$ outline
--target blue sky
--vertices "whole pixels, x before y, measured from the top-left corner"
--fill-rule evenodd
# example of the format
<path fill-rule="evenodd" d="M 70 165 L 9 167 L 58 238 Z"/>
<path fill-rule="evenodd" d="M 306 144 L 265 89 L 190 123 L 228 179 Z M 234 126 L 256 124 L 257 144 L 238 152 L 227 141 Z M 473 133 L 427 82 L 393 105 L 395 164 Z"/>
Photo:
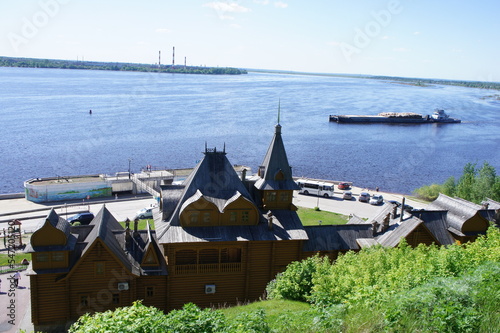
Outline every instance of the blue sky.
<path fill-rule="evenodd" d="M 158 51 L 162 51 L 162 64 L 172 63 L 172 47 L 176 47 L 176 64 L 183 64 L 185 56 L 189 65 L 225 66 L 310 72 L 364 74 L 490 81 L 500 81 L 500 17 L 500 2 L 496 0 L 464 1 L 406 0 L 308 1 L 290 0 L 188 1 L 151 0 L 147 1 L 85 0 L 0 0 L 0 55 L 6 56 L 97 61 L 158 63 Z"/>

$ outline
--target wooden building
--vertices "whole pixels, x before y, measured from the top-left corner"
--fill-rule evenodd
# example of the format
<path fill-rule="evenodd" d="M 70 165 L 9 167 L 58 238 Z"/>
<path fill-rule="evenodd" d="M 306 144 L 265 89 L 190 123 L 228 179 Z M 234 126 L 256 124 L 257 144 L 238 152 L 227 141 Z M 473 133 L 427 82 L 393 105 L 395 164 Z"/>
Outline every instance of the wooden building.
<path fill-rule="evenodd" d="M 72 226 L 52 210 L 32 237 L 26 251 L 33 255 L 29 269 L 31 292 L 32 320 L 37 331 L 58 331 L 68 326 L 84 313 L 103 311 L 129 305 L 137 299 L 166 311 L 182 307 L 188 301 L 204 307 L 258 300 L 264 294 L 266 285 L 290 263 L 319 253 L 335 260 L 340 253 L 372 245 L 397 246 L 403 237 L 413 246 L 423 243 L 451 244 L 458 239 L 462 241 L 472 240 L 486 230 L 488 224 L 478 207 L 447 197 L 441 197 L 428 210 L 402 219 L 390 203 L 368 222 L 355 217 L 348 225 L 303 227 L 292 202 L 294 190 L 299 189 L 293 179 L 278 123 L 275 128 L 274 136 L 256 176 L 249 177 L 243 172 L 240 178 L 227 158 L 225 150 L 205 149 L 203 158 L 182 185 L 165 185 L 161 187 L 159 210 L 154 213 L 155 229 L 138 230 L 137 223 L 121 226 L 104 206 L 88 226 Z"/>
<path fill-rule="evenodd" d="M 226 156 L 226 151 L 206 148 L 203 158 L 182 185 L 164 185 L 161 190 L 160 210 L 154 214 L 156 230 L 137 230 L 137 224 L 122 227 L 104 206 L 89 225 L 73 227 L 65 220 L 52 211 L 33 235 L 27 251 L 32 254 L 32 263 L 28 272 L 31 284 L 32 320 L 37 330 L 57 330 L 68 325 L 84 313 L 102 311 L 130 304 L 137 299 L 166 311 L 177 308 L 188 302 L 193 302 L 200 306 L 227 305 L 259 299 L 263 295 L 266 285 L 291 262 L 303 258 L 303 243 L 308 237 L 292 203 L 293 191 L 298 188 L 294 181 L 281 136 L 281 126 L 277 124 L 274 135 L 257 177 L 238 176 Z"/>

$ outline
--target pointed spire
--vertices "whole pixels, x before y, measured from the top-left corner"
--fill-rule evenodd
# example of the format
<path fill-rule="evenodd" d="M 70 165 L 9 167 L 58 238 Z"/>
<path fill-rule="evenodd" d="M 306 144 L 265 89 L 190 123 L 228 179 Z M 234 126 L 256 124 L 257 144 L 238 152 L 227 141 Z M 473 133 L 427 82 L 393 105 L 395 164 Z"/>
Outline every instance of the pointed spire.
<path fill-rule="evenodd" d="M 280 124 L 280 100 L 279 98 L 278 111 L 278 117 L 277 124 Z"/>
<path fill-rule="evenodd" d="M 280 100 L 279 98 L 278 111 L 278 119 L 277 123 L 275 127 L 275 132 L 276 134 L 280 134 L 281 133 L 280 116 Z"/>

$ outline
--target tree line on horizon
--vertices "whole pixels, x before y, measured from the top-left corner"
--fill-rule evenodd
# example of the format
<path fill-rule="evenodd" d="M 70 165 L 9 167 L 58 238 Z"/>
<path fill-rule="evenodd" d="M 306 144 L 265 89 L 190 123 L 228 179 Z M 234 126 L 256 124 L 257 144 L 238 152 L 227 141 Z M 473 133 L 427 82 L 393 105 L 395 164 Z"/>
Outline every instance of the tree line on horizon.
<path fill-rule="evenodd" d="M 247 74 L 247 70 L 229 67 L 212 67 L 190 66 L 179 65 L 175 66 L 169 65 L 156 65 L 125 63 L 97 62 L 78 61 L 22 58 L 0 57 L 0 67 L 16 67 L 39 68 L 79 69 L 88 70 L 100 70 L 123 71 L 153 72 L 166 73 L 196 74 L 219 75 L 234 75 Z"/>

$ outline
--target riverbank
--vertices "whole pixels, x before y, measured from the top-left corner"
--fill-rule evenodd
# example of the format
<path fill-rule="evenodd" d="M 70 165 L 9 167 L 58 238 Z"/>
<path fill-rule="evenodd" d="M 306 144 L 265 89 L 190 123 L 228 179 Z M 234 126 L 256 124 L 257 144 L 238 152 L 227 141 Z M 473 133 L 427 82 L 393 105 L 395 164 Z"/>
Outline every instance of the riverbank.
<path fill-rule="evenodd" d="M 76 69 L 85 70 L 99 70 L 122 71 L 148 72 L 165 73 L 192 74 L 217 75 L 234 75 L 247 74 L 246 70 L 228 67 L 212 67 L 196 66 L 174 65 L 145 64 L 110 62 L 78 61 L 47 59 L 24 58 L 0 57 L 0 67 L 17 67 L 40 68 Z"/>

